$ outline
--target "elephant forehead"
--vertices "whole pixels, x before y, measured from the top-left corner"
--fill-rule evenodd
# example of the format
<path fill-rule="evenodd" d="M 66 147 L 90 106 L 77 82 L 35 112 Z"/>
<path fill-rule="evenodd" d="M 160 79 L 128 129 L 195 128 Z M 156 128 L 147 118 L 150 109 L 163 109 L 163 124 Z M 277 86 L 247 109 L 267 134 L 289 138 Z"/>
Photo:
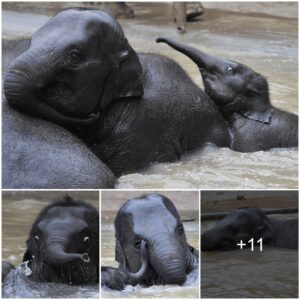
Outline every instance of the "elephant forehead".
<path fill-rule="evenodd" d="M 91 221 L 93 220 L 84 220 L 86 219 L 85 215 L 88 211 L 89 210 L 85 207 L 80 206 L 72 207 L 55 206 L 48 209 L 48 210 L 43 217 L 44 220 L 58 219 L 63 220 L 67 220 L 70 222 L 74 222 L 78 222 L 82 219 L 82 222 Z"/>
<path fill-rule="evenodd" d="M 80 219 L 72 217 L 73 216 L 65 216 L 65 218 L 57 217 L 46 218 L 42 220 L 38 223 L 38 228 L 43 232 L 48 233 L 48 234 L 61 232 L 70 235 L 74 233 L 79 232 L 87 228 L 88 227 L 87 223 Z"/>
<path fill-rule="evenodd" d="M 167 230 L 176 228 L 177 223 L 177 219 L 166 206 L 163 200 L 159 197 L 152 197 L 150 198 L 134 199 L 129 201 L 124 211 L 125 215 L 130 216 L 134 232 L 138 234 L 144 235 L 145 231 L 147 232 L 158 229 L 162 231 L 167 229 Z"/>
<path fill-rule="evenodd" d="M 103 26 L 103 32 L 109 28 L 113 29 L 119 32 L 122 32 L 121 28 L 115 20 L 110 16 L 103 12 L 97 11 L 81 10 L 72 9 L 66 10 L 58 14 L 49 21 L 35 33 L 33 34 L 32 38 L 34 39 L 40 37 L 49 37 L 50 34 L 59 35 L 60 39 L 67 38 L 66 33 L 70 33 L 72 37 L 79 32 L 83 32 L 87 33 L 90 32 L 95 33 L 99 30 L 99 26 Z M 62 36 L 61 33 L 65 33 Z"/>

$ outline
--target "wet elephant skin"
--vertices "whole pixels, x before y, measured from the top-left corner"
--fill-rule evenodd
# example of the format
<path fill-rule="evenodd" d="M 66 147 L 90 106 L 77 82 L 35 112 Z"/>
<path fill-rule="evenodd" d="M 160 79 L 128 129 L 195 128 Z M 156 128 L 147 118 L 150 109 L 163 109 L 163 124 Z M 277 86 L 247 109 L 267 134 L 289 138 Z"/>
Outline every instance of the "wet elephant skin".
<path fill-rule="evenodd" d="M 99 160 L 82 142 L 67 130 L 57 125 L 47 121 L 31 117 L 19 112 L 11 107 L 4 98 L 2 102 L 2 182 L 3 188 L 10 189 L 21 188 L 25 189 L 42 188 L 53 188 L 57 189 L 78 188 L 84 189 L 113 188 L 115 184 L 116 180 L 113 174 L 106 165 Z M 23 52 L 27 50 L 30 44 L 30 39 L 12 40 L 2 39 L 2 65 L 3 73 L 6 73 L 12 61 Z"/>

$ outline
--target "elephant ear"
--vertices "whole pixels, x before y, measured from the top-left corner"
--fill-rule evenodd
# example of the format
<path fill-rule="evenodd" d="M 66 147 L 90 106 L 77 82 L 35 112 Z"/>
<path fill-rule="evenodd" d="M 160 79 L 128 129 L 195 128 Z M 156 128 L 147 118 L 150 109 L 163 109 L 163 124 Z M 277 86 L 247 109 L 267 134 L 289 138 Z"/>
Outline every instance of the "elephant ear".
<path fill-rule="evenodd" d="M 116 239 L 115 248 L 115 260 L 121 265 L 124 270 L 126 269 L 126 261 L 124 256 L 123 253 L 121 246 L 118 240 L 119 239 Z"/>
<path fill-rule="evenodd" d="M 258 75 L 246 85 L 244 93 L 240 96 L 242 99 L 242 105 L 239 111 L 244 117 L 255 121 L 264 123 L 269 124 L 272 122 L 272 118 L 273 110 L 269 98 L 268 84 L 265 78 L 259 75 Z"/>
<path fill-rule="evenodd" d="M 126 43 L 124 49 L 118 54 L 116 70 L 109 76 L 105 85 L 102 98 L 101 105 L 101 109 L 105 109 L 108 105 L 116 99 L 122 98 L 126 98 L 142 96 L 144 94 L 143 81 L 143 69 L 137 54 L 132 48 L 126 39 Z"/>

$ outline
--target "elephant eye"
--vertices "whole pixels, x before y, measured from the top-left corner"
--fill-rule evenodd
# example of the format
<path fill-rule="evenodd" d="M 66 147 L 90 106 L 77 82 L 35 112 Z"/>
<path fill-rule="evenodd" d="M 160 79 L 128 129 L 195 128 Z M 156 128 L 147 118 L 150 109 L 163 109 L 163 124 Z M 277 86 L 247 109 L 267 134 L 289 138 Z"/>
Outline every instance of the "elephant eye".
<path fill-rule="evenodd" d="M 89 243 L 91 239 L 90 238 L 89 236 L 85 236 L 83 240 L 83 241 L 85 244 Z"/>
<path fill-rule="evenodd" d="M 228 73 L 232 73 L 231 74 L 234 72 L 233 68 L 229 66 L 230 67 L 226 67 L 228 68 L 226 69 Z"/>
<path fill-rule="evenodd" d="M 68 55 L 69 57 L 70 62 L 73 64 L 79 63 L 80 61 L 80 54 L 78 50 L 76 49 L 74 49 L 70 51 Z"/>

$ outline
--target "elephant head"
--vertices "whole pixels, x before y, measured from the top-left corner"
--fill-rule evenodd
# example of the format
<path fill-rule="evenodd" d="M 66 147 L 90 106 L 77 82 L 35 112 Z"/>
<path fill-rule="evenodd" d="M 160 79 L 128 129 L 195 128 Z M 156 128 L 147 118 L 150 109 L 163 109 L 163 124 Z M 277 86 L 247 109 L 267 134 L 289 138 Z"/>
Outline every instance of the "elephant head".
<path fill-rule="evenodd" d="M 140 270 L 143 262 L 141 250 L 141 244 L 145 243 L 148 256 L 147 267 L 142 274 L 142 276 L 137 277 L 136 283 L 141 282 L 148 285 L 155 284 L 178 284 L 182 285 L 186 279 L 186 275 L 194 268 L 197 263 L 196 251 L 187 242 L 183 226 L 175 206 L 168 198 L 158 194 L 152 194 L 143 197 L 130 200 L 125 203 L 120 209 L 115 220 L 116 240 L 116 250 L 115 248 L 116 259 L 124 271 L 134 273 Z"/>
<path fill-rule="evenodd" d="M 206 92 L 222 111 L 226 117 L 235 112 L 239 113 L 249 119 L 265 123 L 271 123 L 272 115 L 272 108 L 269 97 L 268 82 L 264 77 L 246 66 L 233 61 L 212 56 L 192 47 L 190 47 L 167 38 L 158 38 L 156 42 L 163 42 L 182 53 L 188 56 L 192 61 L 196 63 L 199 68 L 203 80 L 203 84 Z"/>
<path fill-rule="evenodd" d="M 248 246 L 251 245 L 247 243 L 252 237 L 256 241 L 263 237 L 263 244 L 272 244 L 274 240 L 272 227 L 271 223 L 265 214 L 259 209 L 255 207 L 244 208 L 236 209 L 229 213 L 225 218 L 218 222 L 210 229 L 205 232 L 201 235 L 201 251 L 224 250 L 232 250 L 239 249 L 237 245 L 241 240 Z"/>
<path fill-rule="evenodd" d="M 40 213 L 32 226 L 27 244 L 27 248 L 22 261 L 28 261 L 28 265 L 32 272 L 30 279 L 34 281 L 43 282 L 54 282 L 72 284 L 90 283 L 99 281 L 99 215 L 96 209 L 90 205 L 83 202 L 76 201 L 66 195 L 62 200 L 57 201 L 45 207 Z"/>
<path fill-rule="evenodd" d="M 65 126 L 89 125 L 96 120 L 101 110 L 105 109 L 108 105 L 119 98 L 126 99 L 143 95 L 142 68 L 138 56 L 129 44 L 119 24 L 110 15 L 99 11 L 74 8 L 65 10 L 59 13 L 32 35 L 29 49 L 14 60 L 4 78 L 4 93 L 10 105 L 19 110 L 32 116 L 41 118 Z"/>

